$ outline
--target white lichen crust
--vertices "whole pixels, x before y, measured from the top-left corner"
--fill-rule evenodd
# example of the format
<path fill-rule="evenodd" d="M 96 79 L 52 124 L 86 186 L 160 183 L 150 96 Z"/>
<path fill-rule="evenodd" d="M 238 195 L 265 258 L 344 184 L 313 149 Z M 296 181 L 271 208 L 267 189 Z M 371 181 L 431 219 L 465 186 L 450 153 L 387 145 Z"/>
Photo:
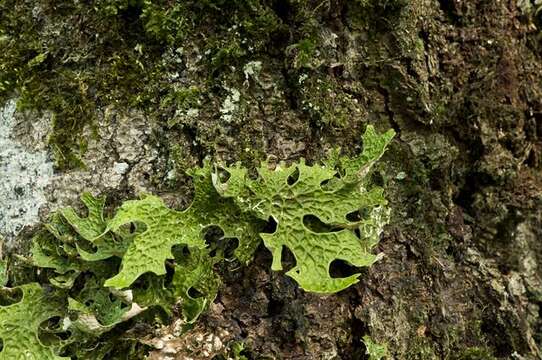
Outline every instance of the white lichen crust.
<path fill-rule="evenodd" d="M 45 189 L 49 184 L 53 176 L 53 164 L 45 150 L 30 150 L 14 139 L 13 132 L 16 125 L 15 115 L 16 107 L 16 100 L 10 100 L 0 109 L 0 231 L 0 235 L 6 238 L 8 244 L 26 225 L 33 224 L 39 221 L 39 209 L 46 202 Z"/>

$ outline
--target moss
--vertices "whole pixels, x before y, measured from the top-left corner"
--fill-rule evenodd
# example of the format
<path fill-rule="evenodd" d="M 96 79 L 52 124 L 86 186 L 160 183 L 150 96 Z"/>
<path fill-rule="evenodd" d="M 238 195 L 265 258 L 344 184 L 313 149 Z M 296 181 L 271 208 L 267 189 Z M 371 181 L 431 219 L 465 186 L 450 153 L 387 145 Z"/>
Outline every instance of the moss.
<path fill-rule="evenodd" d="M 244 343 L 239 341 L 240 342 L 234 342 L 230 345 L 228 350 L 224 356 L 225 357 L 220 357 L 220 356 L 213 360 L 231 359 L 232 360 L 246 360 L 250 359 L 246 356 L 251 352 L 246 348 L 246 346 Z"/>
<path fill-rule="evenodd" d="M 201 91 L 197 86 L 193 86 L 186 88 L 174 89 L 160 100 L 160 109 L 167 109 L 172 107 L 176 107 L 176 112 L 175 116 L 168 120 L 168 126 L 173 126 L 177 124 L 182 123 L 187 120 L 179 115 L 188 113 L 191 111 L 196 111 L 201 105 L 200 96 L 201 98 Z M 186 115 L 190 118 L 189 114 Z"/>
<path fill-rule="evenodd" d="M 377 29 L 379 31 L 392 30 L 394 23 L 398 18 L 404 8 L 411 3 L 407 0 L 392 0 L 388 1 L 368 0 L 357 0 L 350 3 L 350 9 L 358 16 L 353 16 L 352 18 L 373 29 Z"/>
<path fill-rule="evenodd" d="M 2 72 L 0 100 L 14 95 L 19 97 L 18 107 L 22 110 L 50 111 L 54 114 L 53 129 L 50 140 L 59 167 L 79 165 L 77 160 L 81 146 L 77 135 L 88 125 L 95 121 L 98 107 L 113 101 L 131 104 L 138 102 L 138 90 L 143 88 L 148 76 L 143 63 L 153 59 L 151 55 L 142 56 L 133 49 L 141 39 L 139 22 L 132 22 L 130 18 L 134 10 L 130 3 L 122 4 L 117 3 L 114 12 L 111 3 L 99 2 L 94 7 L 84 3 L 60 4 L 45 1 L 32 3 L 15 1 L 4 1 L 0 6 L 0 33 L 6 44 L 0 56 L 0 67 Z M 63 36 L 58 36 L 58 29 L 62 30 Z"/>
<path fill-rule="evenodd" d="M 181 41 L 185 38 L 187 33 L 191 30 L 191 25 L 192 21 L 187 16 L 187 10 L 184 4 L 175 3 L 170 6 L 163 6 L 163 4 L 156 4 L 149 0 L 144 0 L 141 15 L 141 19 L 144 24 L 145 31 L 155 39 L 166 44 L 172 45 Z"/>
<path fill-rule="evenodd" d="M 328 126 L 337 127 L 344 127 L 350 122 L 352 117 L 357 117 L 361 118 L 365 116 L 362 106 L 354 96 L 348 93 L 336 79 L 324 77 L 317 73 L 310 71 L 300 75 L 298 84 L 300 107 L 318 127 Z"/>
<path fill-rule="evenodd" d="M 329 66 L 335 50 L 328 43 L 330 34 L 322 34 L 321 22 L 333 9 L 326 4 L 309 1 L 293 1 L 280 4 L 261 0 L 171 2 L 163 0 L 101 0 L 91 4 L 82 2 L 58 4 L 48 0 L 25 2 L 6 0 L 0 6 L 0 40 L 5 50 L 0 56 L 0 100 L 15 96 L 19 97 L 19 109 L 24 110 L 50 111 L 54 115 L 53 129 L 49 141 L 59 168 L 83 166 L 80 159 L 85 149 L 79 136 L 85 128 L 95 126 L 101 109 L 112 104 L 120 107 L 142 109 L 149 117 L 169 125 L 183 125 L 179 131 L 196 131 L 203 140 L 225 131 L 222 124 L 212 125 L 220 115 L 219 107 L 228 95 L 222 87 L 240 88 L 246 80 L 242 71 L 245 64 L 256 59 L 275 57 L 284 58 L 288 76 L 297 79 L 303 69 L 318 70 L 323 66 Z M 320 126 L 340 127 L 347 123 L 348 114 L 359 111 L 355 98 L 334 79 L 320 73 L 310 77 L 299 93 L 301 110 Z M 211 141 L 204 144 L 207 153 L 215 153 L 216 145 Z M 212 108 L 209 114 L 195 112 L 203 104 Z"/>
<path fill-rule="evenodd" d="M 47 1 L 22 2 L 9 0 L 0 4 L 0 39 L 4 50 L 0 56 L 0 102 L 12 96 L 19 96 L 19 109 L 26 110 L 51 111 L 54 115 L 53 132 L 49 140 L 59 167 L 70 167 L 83 165 L 77 160 L 81 156 L 79 135 L 85 127 L 94 123 L 101 107 L 111 104 L 142 109 L 158 118 L 167 117 L 179 110 L 192 106 L 198 95 L 193 86 L 181 86 L 172 78 L 179 67 L 179 57 L 167 56 L 180 46 L 199 41 L 201 29 L 208 28 L 209 70 L 204 74 L 214 74 L 238 62 L 251 52 L 265 49 L 269 37 L 279 26 L 278 18 L 270 8 L 258 1 L 238 1 L 233 5 L 228 2 L 214 1 L 177 3 L 164 1 L 104 0 L 92 4 L 82 3 L 59 4 Z M 227 19 L 225 23 L 212 21 L 216 18 Z M 235 24 L 240 24 L 237 31 L 229 31 Z M 58 36 L 57 29 L 62 30 L 62 36 Z"/>
<path fill-rule="evenodd" d="M 289 52 L 293 59 L 292 64 L 295 69 L 306 68 L 314 68 L 318 66 L 317 51 L 316 39 L 305 38 L 307 39 L 303 39 L 297 43 L 290 45 L 286 50 L 287 54 Z"/>
<path fill-rule="evenodd" d="M 496 360 L 496 359 L 487 348 L 472 347 L 474 348 L 469 348 L 463 351 L 459 354 L 451 357 L 451 360 Z"/>
<path fill-rule="evenodd" d="M 0 39 L 5 50 L 0 56 L 0 101 L 15 95 L 19 97 L 19 108 L 54 112 L 54 122 L 50 142 L 59 168 L 81 166 L 79 159 L 81 152 L 79 135 L 85 127 L 94 124 L 100 108 L 113 103 L 119 106 L 139 108 L 156 118 L 171 119 L 176 113 L 196 107 L 203 93 L 208 97 L 216 88 L 217 81 L 230 71 L 230 67 L 242 64 L 249 55 L 261 51 L 266 51 L 274 33 L 284 30 L 277 15 L 270 7 L 259 1 L 237 1 L 233 4 L 229 2 L 215 1 L 176 3 L 161 1 L 99 1 L 92 5 L 81 3 L 59 5 L 45 1 L 29 3 L 23 3 L 13 0 L 0 4 Z M 187 59 L 181 48 L 187 44 L 197 44 L 203 41 L 205 67 L 194 74 L 200 86 L 180 84 L 178 79 Z M 55 28 L 63 28 L 63 36 L 57 36 Z M 204 83 L 205 78 L 209 88 L 200 88 Z M 201 29 L 208 34 L 201 39 Z"/>
<path fill-rule="evenodd" d="M 436 354 L 432 343 L 426 338 L 422 338 L 418 337 L 410 343 L 410 349 L 406 355 L 406 359 L 411 360 L 435 360 L 441 358 Z"/>

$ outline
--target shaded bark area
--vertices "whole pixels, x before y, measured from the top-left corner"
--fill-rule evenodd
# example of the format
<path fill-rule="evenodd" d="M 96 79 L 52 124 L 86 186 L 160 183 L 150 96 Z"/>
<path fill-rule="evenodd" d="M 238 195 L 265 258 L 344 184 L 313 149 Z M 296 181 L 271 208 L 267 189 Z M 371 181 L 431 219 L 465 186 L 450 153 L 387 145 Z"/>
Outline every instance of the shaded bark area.
<path fill-rule="evenodd" d="M 379 247 L 386 257 L 366 272 L 360 284 L 335 296 L 323 297 L 303 293 L 281 276 L 268 273 L 269 257 L 262 253 L 253 266 L 227 280 L 217 306 L 205 320 L 208 329 L 225 327 L 246 342 L 255 359 L 262 355 L 291 359 L 335 358 L 365 359 L 361 337 L 367 334 L 388 345 L 395 359 L 447 359 L 540 358 L 541 331 L 540 306 L 542 245 L 540 161 L 541 144 L 541 68 L 538 31 L 530 14 L 522 14 L 513 1 L 492 2 L 418 1 L 409 3 L 393 2 L 373 7 L 361 24 L 350 5 L 338 1 L 329 6 L 328 17 L 321 19 L 322 30 L 336 33 L 336 46 L 327 55 L 337 61 L 327 68 L 326 81 L 336 82 L 335 93 L 352 95 L 359 103 L 365 119 L 381 128 L 393 127 L 399 134 L 374 180 L 386 184 L 394 216 Z M 338 142 L 349 151 L 355 151 L 357 120 L 353 116 L 345 127 L 307 123 L 304 156 L 317 159 L 322 145 Z M 303 98 L 293 87 L 289 106 L 295 110 Z M 281 127 L 281 121 L 274 124 L 273 132 L 292 139 L 292 132 Z M 277 76 L 290 84 L 294 82 L 292 69 L 282 70 Z M 280 151 L 281 146 L 271 146 L 271 150 Z"/>
<path fill-rule="evenodd" d="M 85 97 L 85 112 L 94 113 L 102 130 L 121 125 L 118 136 L 130 132 L 133 107 L 139 108 L 137 126 L 145 136 L 135 133 L 141 153 L 129 166 L 138 169 L 107 188 L 86 182 L 82 185 L 108 193 L 117 202 L 136 195 L 138 181 L 145 177 L 143 190 L 157 192 L 177 208 L 189 202 L 190 185 L 181 172 L 209 156 L 227 163 L 241 161 L 250 167 L 263 159 L 292 161 L 304 157 L 310 162 L 323 159 L 327 151 L 339 145 L 346 155 L 361 151 L 360 134 L 369 122 L 381 131 L 392 127 L 398 134 L 372 177 L 386 189 L 393 216 L 377 249 L 385 258 L 363 273 L 359 284 L 330 297 L 305 293 L 283 274 L 270 271 L 271 256 L 262 245 L 251 265 L 242 268 L 235 263 L 220 270 L 225 280 L 215 304 L 191 332 L 172 341 L 179 359 L 197 358 L 198 346 L 210 333 L 222 343 L 243 342 L 248 359 L 368 359 L 362 339 L 366 334 L 378 343 L 386 343 L 393 359 L 540 359 L 542 342 L 542 66 L 538 12 L 530 1 L 444 0 L 286 1 L 203 1 L 188 8 L 200 17 L 196 28 L 180 40 L 149 39 L 140 20 L 141 9 L 131 5 L 115 15 L 114 36 L 99 44 L 73 37 L 77 28 L 89 23 L 99 31 L 105 24 L 88 21 L 87 13 L 59 19 L 48 1 L 34 1 L 34 13 L 43 26 L 40 35 L 45 40 L 60 22 L 70 30 L 59 36 L 61 47 L 77 50 L 66 66 L 51 51 L 39 70 L 49 74 L 62 66 L 90 68 L 96 62 L 106 82 L 97 85 L 92 77 L 66 81 L 67 93 Z M 110 62 L 124 46 L 130 53 L 130 66 Z M 153 45 L 147 55 L 134 50 L 140 43 Z M 344 275 L 353 270 L 339 263 L 333 270 Z M 52 202 L 64 197 L 61 189 L 48 194 Z M 38 110 L 56 110 L 47 101 Z M 252 18 L 259 19 L 253 30 L 246 22 Z M 16 10 L 28 5 L 11 0 Z M 144 94 L 141 104 L 129 97 Z M 109 77 L 110 66 L 120 73 Z M 130 157 L 116 154 L 119 162 Z M 126 146 L 121 140 L 116 153 Z M 151 356 L 164 358 L 159 350 Z M 165 1 L 164 9 L 176 3 Z"/>

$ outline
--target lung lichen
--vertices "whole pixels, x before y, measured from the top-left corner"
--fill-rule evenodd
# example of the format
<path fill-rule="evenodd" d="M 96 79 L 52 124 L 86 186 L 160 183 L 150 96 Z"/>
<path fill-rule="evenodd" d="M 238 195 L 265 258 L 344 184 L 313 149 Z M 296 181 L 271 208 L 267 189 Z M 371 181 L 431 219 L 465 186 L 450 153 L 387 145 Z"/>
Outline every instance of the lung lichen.
<path fill-rule="evenodd" d="M 341 259 L 356 267 L 371 266 L 379 257 L 371 253 L 388 218 L 383 189 L 372 185 L 368 176 L 371 166 L 381 157 L 394 134 L 391 130 L 381 136 L 369 125 L 363 138 L 364 150 L 356 159 L 340 157 L 336 151 L 324 164 L 307 165 L 304 160 L 289 166 L 282 164 L 272 169 L 265 161 L 258 170 L 258 178 L 249 178 L 247 170 L 239 165 L 221 168 L 208 164 L 190 171 L 195 185 L 195 196 L 191 206 L 182 211 L 169 209 L 159 197 L 146 194 L 142 199 L 126 201 L 111 219 L 104 214 L 105 199 L 86 193 L 81 197 L 88 210 L 87 217 L 80 217 L 71 207 L 56 213 L 33 240 L 32 256 L 26 260 L 26 266 L 32 266 L 37 275 L 31 283 L 22 284 L 12 279 L 2 293 L 12 294 L 20 289 L 24 295 L 18 302 L 6 295 L 0 296 L 0 334 L 4 347 L 0 359 L 18 357 L 22 351 L 30 358 L 61 358 L 66 355 L 94 359 L 114 358 L 112 351 L 128 351 L 135 359 L 145 348 L 125 332 L 136 323 L 170 318 L 176 304 L 180 302 L 182 316 L 187 324 L 193 323 L 215 298 L 221 281 L 214 267 L 231 254 L 219 243 L 209 243 L 204 235 L 212 229 L 221 229 L 221 240 L 237 238 L 238 245 L 232 256 L 243 264 L 251 259 L 261 238 L 273 255 L 272 270 L 282 270 L 281 255 L 283 247 L 290 248 L 297 263 L 288 273 L 306 291 L 321 293 L 335 293 L 357 282 L 359 274 L 339 278 L 330 276 L 331 262 Z M 278 224 L 274 233 L 263 233 L 266 222 L 271 217 Z M 24 350 L 17 347 L 24 341 L 28 345 Z M 227 180 L 223 180 L 223 169 L 229 173 Z M 108 333 L 107 341 L 101 336 Z"/>

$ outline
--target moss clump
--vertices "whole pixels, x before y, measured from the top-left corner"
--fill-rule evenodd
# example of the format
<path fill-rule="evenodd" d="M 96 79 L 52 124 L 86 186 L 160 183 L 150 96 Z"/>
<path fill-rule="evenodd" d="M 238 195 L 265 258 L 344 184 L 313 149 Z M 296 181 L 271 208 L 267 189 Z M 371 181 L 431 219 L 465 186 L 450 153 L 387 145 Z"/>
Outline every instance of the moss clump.
<path fill-rule="evenodd" d="M 472 347 L 474 348 L 469 348 L 463 351 L 458 355 L 453 356 L 451 360 L 496 360 L 496 359 L 491 353 L 488 349 L 484 348 L 476 347 Z"/>
<path fill-rule="evenodd" d="M 218 71 L 246 54 L 264 49 L 271 33 L 279 27 L 279 21 L 270 8 L 257 1 L 235 1 L 235 3 L 216 1 L 171 2 L 167 1 L 105 0 L 94 2 L 61 3 L 46 0 L 25 2 L 7 0 L 0 3 L 0 40 L 3 50 L 0 56 L 0 102 L 14 95 L 19 98 L 19 110 L 51 111 L 54 115 L 53 128 L 50 140 L 59 167 L 79 166 L 78 157 L 85 149 L 78 136 L 85 126 L 94 124 L 100 108 L 110 104 L 139 108 L 151 114 L 167 117 L 188 106 L 194 98 L 193 86 L 175 81 L 184 66 L 179 54 L 174 51 L 188 42 L 198 41 L 203 28 L 211 35 L 206 50 L 206 61 L 211 70 Z M 231 41 L 235 31 L 241 34 L 237 41 Z M 241 36 L 250 42 L 241 42 Z M 227 31 L 235 25 L 237 30 Z M 213 21 L 218 18 L 228 21 Z"/>
<path fill-rule="evenodd" d="M 157 46 L 148 40 L 138 14 L 141 10 L 137 2 L 109 2 L 101 1 L 91 5 L 86 3 L 60 3 L 52 1 L 21 2 L 12 0 L 0 3 L 0 36 L 4 50 L 0 55 L 0 101 L 12 96 L 19 97 L 18 107 L 22 110 L 52 111 L 53 115 L 53 130 L 50 139 L 57 163 L 61 167 L 78 165 L 77 156 L 85 148 L 77 136 L 85 126 L 93 123 L 101 106 L 118 102 L 131 106 L 136 105 L 145 106 L 155 98 L 157 88 L 155 84 L 159 72 L 154 64 L 160 53 Z"/>
<path fill-rule="evenodd" d="M 343 127 L 347 125 L 353 115 L 361 117 L 365 115 L 363 111 L 362 106 L 354 96 L 345 91 L 336 79 L 324 77 L 318 73 L 311 71 L 300 75 L 299 96 L 301 109 L 320 127 L 328 126 L 337 127 Z"/>
<path fill-rule="evenodd" d="M 223 86 L 240 89 L 246 81 L 242 68 L 248 63 L 271 59 L 283 62 L 282 67 L 288 78 L 285 85 L 309 70 L 316 72 L 299 92 L 301 112 L 320 124 L 337 126 L 345 123 L 345 115 L 357 107 L 348 90 L 340 86 L 334 77 L 325 75 L 335 56 L 334 36 L 329 28 L 322 34 L 322 22 L 330 16 L 336 16 L 329 4 L 306 1 L 279 2 L 260 0 L 211 1 L 119 0 L 103 0 L 92 2 L 59 3 L 49 0 L 18 1 L 7 0 L 0 3 L 0 40 L 3 50 L 0 56 L 0 101 L 16 95 L 21 110 L 51 111 L 53 115 L 52 133 L 49 140 L 59 168 L 81 166 L 79 159 L 87 144 L 79 138 L 83 128 L 95 125 L 102 108 L 110 105 L 141 109 L 150 117 L 189 132 L 204 133 L 203 139 L 215 137 L 217 132 L 224 132 L 222 123 L 215 126 L 210 124 L 220 121 L 220 105 L 228 95 Z M 210 152 L 214 151 L 214 144 L 204 143 L 203 147 Z M 196 113 L 202 103 L 210 111 Z M 319 97 L 309 96 L 310 93 L 322 93 Z M 192 115 L 183 120 L 183 113 Z"/>

